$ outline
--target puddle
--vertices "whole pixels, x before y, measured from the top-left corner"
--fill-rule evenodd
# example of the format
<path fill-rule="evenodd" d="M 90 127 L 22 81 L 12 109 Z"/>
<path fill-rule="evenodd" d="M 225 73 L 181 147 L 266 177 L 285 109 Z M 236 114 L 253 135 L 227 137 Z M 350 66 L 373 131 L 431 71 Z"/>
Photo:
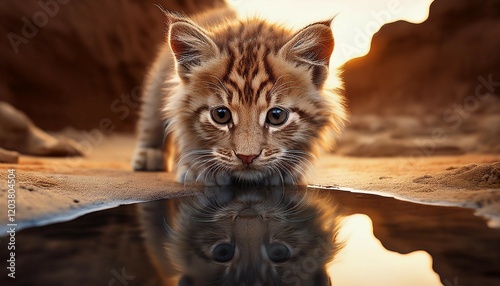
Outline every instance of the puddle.
<path fill-rule="evenodd" d="M 204 195 L 144 203 L 131 204 L 94 212 L 70 221 L 38 227 L 27 228 L 16 233 L 16 257 L 15 280 L 8 277 L 6 267 L 2 267 L 1 285 L 177 285 L 179 280 L 186 285 L 328 285 L 329 279 L 333 285 L 441 285 L 449 286 L 482 285 L 500 285 L 500 230 L 488 228 L 485 220 L 473 215 L 473 210 L 451 207 L 430 206 L 397 200 L 393 198 L 334 190 L 321 190 L 310 188 L 286 190 L 279 189 L 257 190 L 207 189 Z M 0 237 L 0 257 L 8 257 L 7 237 Z"/>

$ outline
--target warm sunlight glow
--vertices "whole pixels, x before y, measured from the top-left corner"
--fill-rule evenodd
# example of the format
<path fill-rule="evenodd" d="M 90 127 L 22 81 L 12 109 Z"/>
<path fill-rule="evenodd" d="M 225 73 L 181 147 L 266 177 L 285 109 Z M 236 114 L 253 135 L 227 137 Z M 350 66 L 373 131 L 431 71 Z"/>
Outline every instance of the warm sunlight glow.
<path fill-rule="evenodd" d="M 293 28 L 297 29 L 310 23 L 316 21 L 328 19 L 335 17 L 333 24 L 333 29 L 336 45 L 331 61 L 331 67 L 341 66 L 350 59 L 366 55 L 370 49 L 371 38 L 384 24 L 402 20 L 414 23 L 421 23 L 427 19 L 430 5 L 433 0 L 321 0 L 310 1 L 290 0 L 226 0 L 239 13 L 240 17 L 259 16 L 274 22 L 283 23 Z"/>
<path fill-rule="evenodd" d="M 343 220 L 343 224 L 338 237 L 340 241 L 345 241 L 345 246 L 342 251 L 338 254 L 329 268 L 329 274 L 332 280 L 332 285 L 342 286 L 343 285 L 364 285 L 379 286 L 393 285 L 418 286 L 425 285 L 429 286 L 436 285 L 442 285 L 438 275 L 432 269 L 432 258 L 427 252 L 421 251 L 417 251 L 404 255 L 385 249 L 381 243 L 373 234 L 372 221 L 367 215 L 356 214 L 347 217 Z"/>

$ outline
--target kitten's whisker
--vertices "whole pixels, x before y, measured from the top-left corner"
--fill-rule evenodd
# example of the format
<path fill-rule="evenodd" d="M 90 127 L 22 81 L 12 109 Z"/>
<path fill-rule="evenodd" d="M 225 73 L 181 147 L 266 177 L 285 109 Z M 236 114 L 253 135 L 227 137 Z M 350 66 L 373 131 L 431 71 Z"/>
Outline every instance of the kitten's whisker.
<path fill-rule="evenodd" d="M 311 163 L 307 157 L 316 157 L 312 154 L 309 154 L 302 151 L 296 150 L 294 151 L 289 151 L 285 152 L 285 156 L 284 160 L 286 161 L 286 160 L 290 161 L 290 163 L 297 166 L 297 168 L 301 168 L 300 169 L 301 174 L 305 174 L 307 169 L 311 168 L 313 164 Z M 304 168 L 300 165 L 305 165 L 306 168 Z"/>
<path fill-rule="evenodd" d="M 231 94 L 230 93 L 222 82 L 218 77 L 212 75 L 211 77 L 215 78 L 218 82 L 222 88 L 225 92 L 228 97 L 231 97 Z"/>
<path fill-rule="evenodd" d="M 197 169 L 201 166 L 210 162 L 217 159 L 207 156 L 205 156 L 203 157 L 198 158 L 194 158 L 192 159 L 196 159 L 192 165 L 191 166 L 192 168 L 196 168 Z M 200 159 L 206 158 L 208 157 L 208 159 L 202 160 Z"/>
<path fill-rule="evenodd" d="M 212 151 L 210 150 L 192 150 L 190 151 L 185 153 L 180 156 L 177 160 L 176 167 L 177 167 L 183 163 L 185 161 L 183 160 L 188 160 L 188 159 L 192 161 L 194 160 L 198 160 L 204 158 L 211 157 L 212 155 Z"/>
<path fill-rule="evenodd" d="M 276 94 L 283 94 L 287 91 L 293 89 L 297 89 L 300 87 L 296 86 L 284 86 L 282 87 L 281 87 L 275 91 L 273 92 Z"/>
<path fill-rule="evenodd" d="M 282 176 L 281 175 L 272 164 L 268 164 L 265 169 L 268 177 L 271 183 L 271 179 L 272 181 L 274 176 L 279 176 L 280 180 L 281 183 L 283 184 Z"/>
<path fill-rule="evenodd" d="M 205 84 L 204 88 L 205 87 L 213 91 L 219 92 L 223 92 L 225 93 L 226 91 L 218 85 L 212 82 L 205 81 L 200 83 L 204 83 Z"/>
<path fill-rule="evenodd" d="M 215 172 L 213 171 L 217 169 L 218 165 L 216 160 L 213 161 L 215 162 L 213 162 L 208 166 L 207 167 L 204 171 L 204 181 L 207 181 L 207 178 L 211 178 L 212 175 L 211 174 Z"/>
<path fill-rule="evenodd" d="M 280 163 L 284 170 L 288 171 L 289 173 L 291 168 L 292 169 L 296 171 L 297 171 L 295 168 L 296 163 L 295 165 L 292 160 L 288 161 L 286 160 L 288 159 L 285 159 L 280 162 Z"/>
<path fill-rule="evenodd" d="M 284 77 L 289 75 L 287 74 L 283 75 L 282 75 L 277 78 L 272 87 L 270 91 L 270 93 L 272 93 L 280 87 L 289 83 L 288 81 L 283 82 L 278 85 L 278 82 Z"/>
<path fill-rule="evenodd" d="M 214 182 L 216 182 L 215 175 L 216 174 L 218 169 L 219 169 L 219 165 L 216 163 L 212 163 L 207 169 L 207 171 L 204 176 L 204 180 L 205 182 L 210 179 L 213 179 Z"/>
<path fill-rule="evenodd" d="M 196 163 L 192 164 L 187 164 L 187 169 L 186 169 L 183 177 L 184 187 L 188 186 L 187 185 L 187 180 L 189 173 L 193 170 L 194 170 L 198 169 L 201 164 L 208 162 L 212 159 L 211 150 L 189 150 L 191 151 L 185 153 L 179 157 L 176 167 L 177 169 L 181 163 L 182 165 L 184 160 L 190 159 Z M 204 159 L 202 158 L 211 158 L 208 160 L 201 160 L 199 159 Z"/>
<path fill-rule="evenodd" d="M 286 81 L 278 85 L 279 80 L 285 76 L 287 76 L 288 75 L 283 75 L 279 77 L 278 77 L 270 91 L 271 94 L 277 94 L 275 95 L 282 94 L 286 91 L 291 89 L 295 89 L 304 91 L 308 91 L 306 89 L 300 86 L 294 85 L 289 85 L 294 83 L 290 81 Z"/>
<path fill-rule="evenodd" d="M 270 166 L 274 168 L 276 173 L 279 175 L 281 183 L 281 185 L 284 189 L 285 183 L 285 181 L 281 172 L 282 171 L 278 170 L 280 169 L 274 166 Z"/>
<path fill-rule="evenodd" d="M 287 160 L 282 161 L 287 164 L 287 165 L 291 167 L 295 170 L 299 172 L 303 175 L 303 174 L 307 173 L 306 169 L 310 167 L 307 160 L 304 160 L 300 158 L 287 158 Z M 303 165 L 302 164 L 306 165 L 306 168 L 305 168 L 301 166 Z"/>
<path fill-rule="evenodd" d="M 309 167 L 313 165 L 311 161 L 307 158 L 302 156 L 297 156 L 291 155 L 293 156 L 290 156 L 286 159 L 293 160 L 295 162 L 303 163 Z"/>
<path fill-rule="evenodd" d="M 211 154 L 212 152 L 212 150 L 208 149 L 193 149 L 195 150 L 190 150 L 184 153 L 180 156 L 181 158 L 185 156 L 193 155 L 206 154 Z"/>
<path fill-rule="evenodd" d="M 206 181 L 206 175 L 207 171 L 209 173 L 212 168 L 216 165 L 217 165 L 217 160 L 214 158 L 209 161 L 201 163 L 202 164 L 208 164 L 203 169 L 198 175 L 195 181 L 198 182 L 201 177 L 203 176 L 204 181 Z"/>
<path fill-rule="evenodd" d="M 306 169 L 305 169 L 301 166 L 302 160 L 295 161 L 294 163 L 294 160 L 287 161 L 285 160 L 281 163 L 288 167 L 287 170 L 289 168 L 293 170 L 298 173 L 301 177 L 305 177 L 306 173 L 307 173 Z"/>
<path fill-rule="evenodd" d="M 314 159 L 318 159 L 317 158 L 314 154 L 301 150 L 296 150 L 290 149 L 292 150 L 286 150 L 285 153 L 290 154 L 303 155 L 305 157 L 310 157 Z"/>
<path fill-rule="evenodd" d="M 176 160 L 179 161 L 184 160 L 185 157 L 196 155 L 207 155 L 211 154 L 212 151 L 210 150 L 191 150 L 189 151 L 184 153 Z"/>
<path fill-rule="evenodd" d="M 292 184 L 295 184 L 296 182 L 295 177 L 291 171 L 289 170 L 289 166 L 285 165 L 286 162 L 284 161 L 277 161 L 276 163 L 281 171 L 284 171 L 289 176 L 292 181 Z"/>

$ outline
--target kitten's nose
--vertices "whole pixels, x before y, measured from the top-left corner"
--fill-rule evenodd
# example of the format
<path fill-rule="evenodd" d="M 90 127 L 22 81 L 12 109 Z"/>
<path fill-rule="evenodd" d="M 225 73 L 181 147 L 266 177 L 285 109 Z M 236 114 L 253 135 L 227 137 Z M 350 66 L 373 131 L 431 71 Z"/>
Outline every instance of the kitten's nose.
<path fill-rule="evenodd" d="M 260 155 L 256 154 L 258 155 L 248 155 L 236 154 L 237 157 L 241 159 L 244 164 L 251 164 L 255 158 L 256 158 Z"/>

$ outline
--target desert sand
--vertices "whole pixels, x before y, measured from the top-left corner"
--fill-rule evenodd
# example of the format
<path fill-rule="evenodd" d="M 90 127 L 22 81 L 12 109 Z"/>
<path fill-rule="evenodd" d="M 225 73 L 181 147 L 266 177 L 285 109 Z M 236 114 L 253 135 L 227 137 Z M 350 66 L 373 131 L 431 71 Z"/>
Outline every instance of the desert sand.
<path fill-rule="evenodd" d="M 129 163 L 135 142 L 134 135 L 114 135 L 105 138 L 90 149 L 85 157 L 61 157 L 57 158 L 39 157 L 21 155 L 18 164 L 0 164 L 0 185 L 0 205 L 3 210 L 7 208 L 7 175 L 9 169 L 14 169 L 16 176 L 16 218 L 19 228 L 73 218 L 95 210 L 136 202 L 190 195 L 200 192 L 204 188 L 197 186 L 185 186 L 174 182 L 174 174 L 159 172 L 132 172 Z M 329 189 L 333 188 L 348 191 L 373 193 L 421 203 L 464 207 L 476 209 L 476 213 L 488 219 L 492 227 L 500 227 L 500 155 L 470 154 L 447 156 L 432 156 L 415 158 L 402 156 L 398 157 L 367 158 L 347 156 L 332 153 L 321 157 L 310 175 L 309 182 L 311 186 Z M 2 215 L 0 225 L 5 226 L 8 218 Z"/>

